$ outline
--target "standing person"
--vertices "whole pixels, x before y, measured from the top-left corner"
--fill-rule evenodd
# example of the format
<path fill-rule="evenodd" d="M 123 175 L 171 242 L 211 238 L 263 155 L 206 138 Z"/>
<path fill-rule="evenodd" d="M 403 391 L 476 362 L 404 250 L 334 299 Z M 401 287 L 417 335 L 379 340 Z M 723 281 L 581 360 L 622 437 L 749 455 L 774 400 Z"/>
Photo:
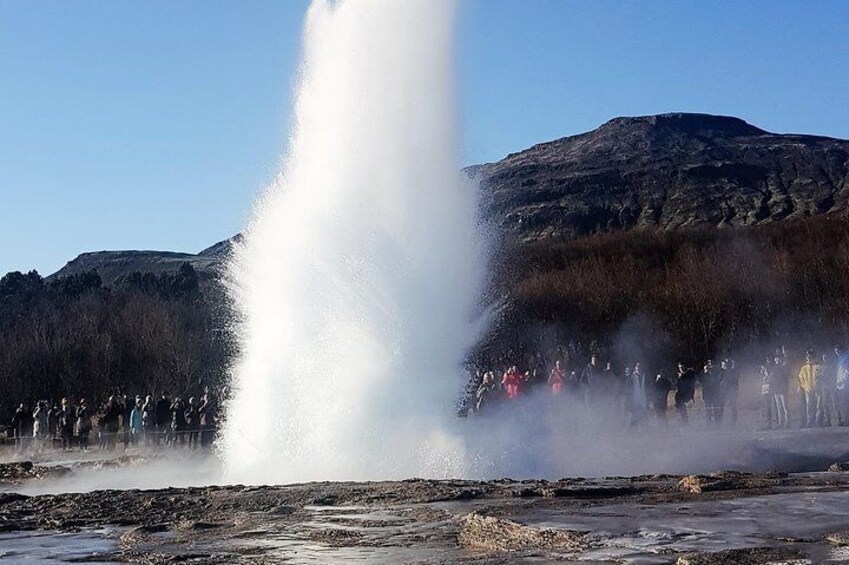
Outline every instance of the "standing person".
<path fill-rule="evenodd" d="M 109 444 L 111 449 L 115 449 L 117 446 L 119 435 L 124 436 L 121 433 L 121 420 L 124 413 L 124 402 L 123 397 L 111 396 L 107 406 L 110 411 Z"/>
<path fill-rule="evenodd" d="M 92 417 L 89 408 L 85 399 L 84 398 L 79 401 L 79 406 L 77 410 L 77 427 L 80 447 L 83 452 L 88 450 L 90 432 L 92 429 Z"/>
<path fill-rule="evenodd" d="M 200 444 L 201 448 L 206 448 L 210 446 L 212 442 L 214 430 L 215 411 L 214 404 L 207 388 L 205 391 L 198 407 L 199 422 L 200 424 Z M 482 379 L 486 379 L 486 372 Z"/>
<path fill-rule="evenodd" d="M 61 400 L 60 424 L 62 443 L 62 450 L 71 450 L 74 427 L 76 420 L 76 414 L 74 409 L 66 397 Z"/>
<path fill-rule="evenodd" d="M 672 388 L 670 380 L 661 373 L 658 373 L 652 383 L 651 391 L 652 393 L 652 403 L 657 417 L 660 422 L 666 424 L 667 411 L 668 407 L 668 395 Z"/>
<path fill-rule="evenodd" d="M 724 399 L 724 405 L 730 409 L 732 426 L 736 427 L 738 416 L 739 376 L 739 372 L 733 359 L 727 358 L 722 363 L 723 376 L 722 379 L 722 395 Z"/>
<path fill-rule="evenodd" d="M 215 431 L 218 425 L 218 404 L 214 395 L 207 389 L 204 391 L 198 411 L 200 415 L 200 429 L 202 430 L 200 438 L 200 447 L 210 447 L 215 437 Z M 490 370 L 489 375 L 493 390 L 495 390 L 495 374 Z"/>
<path fill-rule="evenodd" d="M 171 417 L 171 402 L 167 394 L 163 392 L 159 400 L 157 400 L 154 410 L 155 420 L 155 444 L 160 446 L 160 442 L 169 443 L 168 433 L 170 429 Z"/>
<path fill-rule="evenodd" d="M 98 427 L 98 449 L 102 451 L 107 449 L 108 445 L 106 427 L 106 422 L 105 420 L 107 412 L 107 404 L 101 404 L 98 409 L 96 415 L 96 419 Z"/>
<path fill-rule="evenodd" d="M 630 427 L 636 427 L 640 426 L 644 423 L 648 403 L 647 398 L 645 377 L 642 373 L 639 363 L 637 363 L 633 371 L 629 368 L 625 368 L 625 380 L 627 388 L 627 401 L 629 406 L 630 422 Z"/>
<path fill-rule="evenodd" d="M 613 362 L 607 362 L 603 371 L 597 374 L 593 385 L 592 398 L 594 409 L 600 411 L 603 421 L 614 424 L 618 422 L 625 425 L 629 424 L 628 417 L 630 413 L 630 373 L 620 378 L 613 366 Z"/>
<path fill-rule="evenodd" d="M 170 406 L 171 416 L 171 428 L 174 438 L 173 443 L 176 447 L 178 441 L 180 445 L 185 445 L 186 439 L 186 411 L 184 403 L 180 397 L 175 397 L 174 403 Z"/>
<path fill-rule="evenodd" d="M 790 369 L 784 356 L 774 356 L 772 362 L 769 373 L 770 379 L 770 391 L 773 398 L 777 424 L 780 427 L 789 428 L 789 415 L 786 398 L 789 391 L 789 385 L 791 378 Z"/>
<path fill-rule="evenodd" d="M 591 401 L 595 400 L 593 396 L 603 377 L 597 354 L 592 354 L 588 364 L 581 373 L 579 382 L 581 386 L 583 394 L 583 401 L 585 405 L 589 405 Z"/>
<path fill-rule="evenodd" d="M 153 400 L 151 395 L 147 395 L 142 406 L 142 427 L 146 445 L 150 445 L 154 438 L 156 426 L 155 423 L 155 403 Z"/>
<path fill-rule="evenodd" d="M 675 404 L 676 410 L 682 422 L 686 424 L 688 421 L 687 403 L 693 401 L 695 390 L 695 385 L 696 377 L 695 372 L 692 368 L 688 368 L 681 362 L 679 362 L 676 384 Z"/>
<path fill-rule="evenodd" d="M 121 400 L 121 419 L 123 443 L 125 451 L 128 447 L 132 438 L 132 433 L 131 416 L 132 412 L 135 407 L 135 402 L 133 398 L 128 395 L 124 394 Z"/>
<path fill-rule="evenodd" d="M 200 419 L 194 397 L 190 397 L 186 406 L 185 412 L 186 428 L 186 433 L 188 441 L 188 447 L 195 450 L 198 446 L 198 442 L 200 423 Z"/>
<path fill-rule="evenodd" d="M 457 404 L 457 417 L 468 417 L 473 409 L 473 400 L 474 393 L 482 380 L 483 376 L 479 368 L 467 367 L 466 371 L 467 377 L 465 386 L 462 393 L 458 399 Z"/>
<path fill-rule="evenodd" d="M 48 412 L 48 420 L 49 436 L 51 440 L 51 447 L 55 447 L 55 440 L 58 434 L 58 419 L 60 410 L 58 405 L 54 402 L 51 406 Z"/>
<path fill-rule="evenodd" d="M 806 354 L 805 362 L 800 369 L 797 377 L 798 389 L 801 394 L 802 420 L 801 427 L 806 428 L 816 426 L 816 418 L 820 403 L 818 383 L 822 366 L 814 361 L 813 352 L 809 350 Z"/>
<path fill-rule="evenodd" d="M 31 445 L 33 434 L 34 423 L 33 410 L 26 406 L 25 407 L 25 411 L 23 415 L 22 438 L 22 443 L 25 448 L 27 448 Z"/>
<path fill-rule="evenodd" d="M 545 384 L 547 376 L 548 378 L 547 364 L 543 355 L 538 350 L 534 355 L 532 361 L 532 383 L 535 385 Z"/>
<path fill-rule="evenodd" d="M 143 433 L 143 423 L 142 404 L 140 395 L 135 397 L 134 405 L 130 413 L 129 419 L 130 431 L 130 441 L 134 447 L 138 445 L 140 439 Z"/>
<path fill-rule="evenodd" d="M 18 450 L 22 451 L 24 448 L 24 435 L 26 424 L 26 413 L 27 411 L 25 406 L 22 402 L 15 412 L 11 421 L 11 425 L 15 436 L 15 442 Z"/>
<path fill-rule="evenodd" d="M 552 394 L 557 395 L 560 393 L 566 380 L 566 374 L 559 359 L 555 363 L 555 367 L 552 369 L 548 379 Z"/>
<path fill-rule="evenodd" d="M 103 415 L 101 419 L 102 425 L 102 431 L 105 435 L 105 447 L 111 450 L 115 449 L 117 442 L 117 438 L 119 430 L 119 421 L 121 416 L 123 403 L 114 396 L 110 396 L 105 406 Z"/>
<path fill-rule="evenodd" d="M 764 429 L 768 430 L 773 428 L 774 412 L 777 413 L 777 404 L 774 400 L 773 389 L 773 376 L 772 359 L 767 357 L 764 363 L 760 366 L 761 384 L 761 406 L 762 417 L 764 421 Z M 779 423 L 781 418 L 778 418 Z"/>
<path fill-rule="evenodd" d="M 497 389 L 497 385 L 495 381 L 495 374 L 491 371 L 484 373 L 483 379 L 475 394 L 475 413 L 480 413 L 496 394 Z"/>
<path fill-rule="evenodd" d="M 48 406 L 47 401 L 44 400 L 37 402 L 36 407 L 33 412 L 33 418 L 34 422 L 33 429 L 33 438 L 38 441 L 39 445 L 43 443 L 42 440 L 48 436 Z"/>
<path fill-rule="evenodd" d="M 819 404 L 816 417 L 817 425 L 830 427 L 832 424 L 832 414 L 836 422 L 838 419 L 838 412 L 836 398 L 836 364 L 832 362 L 834 358 L 827 354 L 823 354 L 820 376 L 818 383 Z"/>
<path fill-rule="evenodd" d="M 520 388 L 523 381 L 524 380 L 522 375 L 518 370 L 517 366 L 512 366 L 503 374 L 501 383 L 502 387 L 505 391 L 508 398 L 513 399 L 517 398 L 520 392 Z"/>
<path fill-rule="evenodd" d="M 843 352 L 841 346 L 835 346 L 834 351 L 834 361 L 836 377 L 836 383 L 835 383 L 838 411 L 838 422 L 840 426 L 845 426 L 849 425 L 849 354 Z"/>
<path fill-rule="evenodd" d="M 720 371 L 713 365 L 713 361 L 709 359 L 704 366 L 701 378 L 703 399 L 706 411 L 706 420 L 708 426 L 721 424 L 722 420 L 721 395 L 722 379 Z"/>

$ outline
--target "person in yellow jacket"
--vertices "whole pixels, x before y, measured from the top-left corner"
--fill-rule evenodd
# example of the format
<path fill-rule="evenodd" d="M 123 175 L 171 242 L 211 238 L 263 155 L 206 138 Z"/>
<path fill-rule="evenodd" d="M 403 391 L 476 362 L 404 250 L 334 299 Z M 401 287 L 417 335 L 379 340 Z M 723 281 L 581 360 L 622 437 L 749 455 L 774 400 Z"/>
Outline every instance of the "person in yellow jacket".
<path fill-rule="evenodd" d="M 819 382 L 822 366 L 814 361 L 814 357 L 812 352 L 808 351 L 806 355 L 806 359 L 798 374 L 798 383 L 801 394 L 801 427 L 813 427 L 816 423 L 816 417 L 817 413 L 820 409 L 820 403 Z"/>

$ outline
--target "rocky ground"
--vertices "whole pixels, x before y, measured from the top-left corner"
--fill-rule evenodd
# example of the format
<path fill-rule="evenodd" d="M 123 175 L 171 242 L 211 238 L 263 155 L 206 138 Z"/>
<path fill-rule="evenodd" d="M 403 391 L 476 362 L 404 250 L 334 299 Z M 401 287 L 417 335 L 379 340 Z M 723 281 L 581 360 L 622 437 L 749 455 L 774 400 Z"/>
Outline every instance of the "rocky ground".
<path fill-rule="evenodd" d="M 600 564 L 766 564 L 849 563 L 849 428 L 756 432 L 701 432 L 661 435 L 652 457 L 618 468 L 664 470 L 665 474 L 549 480 L 421 480 L 369 482 L 322 482 L 277 486 L 198 486 L 220 483 L 220 466 L 213 455 L 170 450 L 133 450 L 123 453 L 37 451 L 27 456 L 12 452 L 0 453 L 0 563 L 326 563 L 360 561 L 370 563 L 469 563 L 558 562 Z M 715 467 L 717 460 L 737 470 L 688 475 Z M 696 451 L 716 452 L 709 458 L 691 458 Z M 574 458 L 589 457 L 596 452 L 570 452 Z M 692 459 L 674 464 L 673 454 Z M 641 444 L 630 458 L 646 449 Z"/>
<path fill-rule="evenodd" d="M 364 483 L 315 483 L 281 486 L 216 486 L 154 490 L 104 490 L 82 493 L 28 496 L 8 490 L 0 494 L 0 563 L 16 554 L 3 551 L 4 541 L 15 541 L 19 557 L 27 536 L 48 533 L 70 544 L 78 535 L 96 535 L 110 543 L 81 559 L 85 561 L 151 563 L 256 563 L 365 561 L 369 562 L 478 563 L 535 562 L 725 564 L 842 562 L 842 547 L 849 544 L 849 514 L 831 510 L 849 505 L 849 473 L 825 471 L 801 474 L 725 472 L 686 476 L 656 475 L 593 480 L 576 478 L 553 481 L 456 481 L 416 480 Z M 5 464 L 0 469 L 0 477 L 18 476 L 16 481 L 37 480 L 44 473 L 36 466 Z M 755 523 L 773 523 L 783 510 L 799 515 L 778 526 L 738 535 Z M 746 512 L 752 513 L 737 527 L 731 522 Z M 667 516 L 657 526 L 652 515 Z"/>

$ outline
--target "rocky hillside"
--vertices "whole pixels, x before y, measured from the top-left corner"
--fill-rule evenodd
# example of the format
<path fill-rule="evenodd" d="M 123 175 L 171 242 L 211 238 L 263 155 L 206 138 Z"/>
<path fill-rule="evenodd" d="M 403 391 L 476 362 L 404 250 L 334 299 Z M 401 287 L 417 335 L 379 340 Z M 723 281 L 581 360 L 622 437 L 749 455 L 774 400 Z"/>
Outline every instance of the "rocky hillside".
<path fill-rule="evenodd" d="M 647 227 L 671 229 L 687 226 L 733 226 L 752 225 L 817 214 L 845 212 L 849 195 L 849 141 L 815 136 L 769 133 L 734 117 L 676 113 L 653 116 L 614 119 L 590 132 L 538 145 L 494 163 L 471 168 L 472 173 L 479 174 L 485 188 L 487 212 L 506 233 L 523 240 L 553 237 L 565 238 L 589 233 Z"/>
<path fill-rule="evenodd" d="M 734 117 L 676 113 L 651 116 L 613 119 L 593 131 L 540 144 L 494 163 L 471 167 L 466 171 L 480 177 L 484 191 L 485 213 L 510 239 L 525 241 L 570 238 L 590 233 L 648 227 L 667 230 L 691 226 L 735 226 L 754 225 L 817 214 L 846 212 L 849 199 L 849 141 L 806 135 L 769 133 Z M 124 273 L 135 271 L 159 273 L 174 270 L 187 260 L 202 274 L 213 274 L 230 247 L 229 239 L 197 254 L 145 251 L 128 251 L 85 253 L 69 263 L 54 276 L 96 269 L 107 283 Z"/>
<path fill-rule="evenodd" d="M 202 281 L 216 275 L 233 242 L 241 236 L 237 235 L 214 245 L 196 254 L 161 251 L 103 251 L 84 253 L 66 264 L 66 265 L 47 279 L 96 270 L 104 282 L 109 285 L 122 275 L 134 272 L 159 274 L 167 272 L 176 272 L 182 264 L 188 262 L 199 273 Z"/>

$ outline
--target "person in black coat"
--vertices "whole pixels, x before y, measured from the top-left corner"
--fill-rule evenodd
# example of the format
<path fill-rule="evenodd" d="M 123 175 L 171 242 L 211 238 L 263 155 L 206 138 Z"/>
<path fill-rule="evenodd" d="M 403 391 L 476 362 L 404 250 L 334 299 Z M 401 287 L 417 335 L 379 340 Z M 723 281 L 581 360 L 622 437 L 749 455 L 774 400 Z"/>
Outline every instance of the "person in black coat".
<path fill-rule="evenodd" d="M 712 360 L 708 360 L 700 377 L 702 388 L 703 399 L 706 410 L 706 418 L 708 426 L 718 426 L 722 423 L 724 411 L 723 388 L 723 373 L 713 364 Z"/>
<path fill-rule="evenodd" d="M 580 384 L 583 390 L 584 400 L 586 406 L 597 399 L 592 396 L 598 396 L 600 384 L 602 386 L 603 372 L 597 354 L 592 354 L 590 361 L 583 371 L 580 376 Z"/>
<path fill-rule="evenodd" d="M 18 449 L 22 450 L 24 447 L 24 438 L 26 434 L 26 424 L 29 411 L 22 402 L 15 412 L 11 421 L 11 425 L 15 436 L 15 442 Z"/>
<path fill-rule="evenodd" d="M 669 379 L 659 372 L 651 384 L 651 402 L 657 416 L 658 420 L 665 423 L 667 414 L 668 402 L 668 395 L 672 388 L 672 384 Z"/>
<path fill-rule="evenodd" d="M 76 413 L 77 419 L 77 425 L 80 449 L 84 451 L 88 450 L 89 441 L 89 437 L 92 427 L 92 417 L 87 403 L 85 399 L 81 399 Z"/>
<path fill-rule="evenodd" d="M 685 367 L 682 362 L 678 364 L 678 372 L 676 385 L 675 404 L 676 410 L 683 423 L 688 423 L 688 418 L 687 403 L 693 401 L 695 390 L 696 377 L 695 372 L 692 368 Z"/>
<path fill-rule="evenodd" d="M 100 420 L 100 431 L 102 438 L 101 444 L 103 448 L 114 449 L 117 441 L 117 437 L 119 430 L 120 417 L 123 411 L 123 402 L 113 396 L 110 396 L 103 410 Z"/>
<path fill-rule="evenodd" d="M 179 442 L 180 445 L 185 445 L 186 441 L 186 436 L 188 428 L 186 418 L 186 406 L 180 397 L 176 397 L 170 408 L 171 414 L 171 429 L 173 433 L 173 443 L 175 446 Z"/>
<path fill-rule="evenodd" d="M 62 449 L 67 450 L 71 449 L 74 432 L 74 427 L 77 417 L 76 411 L 67 398 L 63 398 L 61 402 L 59 421 L 62 443 Z"/>
<path fill-rule="evenodd" d="M 48 412 L 48 420 L 49 436 L 53 441 L 58 436 L 59 430 L 58 421 L 60 409 L 56 403 L 53 403 L 52 406 Z"/>
<path fill-rule="evenodd" d="M 170 429 L 171 417 L 171 401 L 166 393 L 162 393 L 161 398 L 156 402 L 154 410 L 155 433 L 154 434 L 156 446 L 162 441 L 168 442 L 168 433 Z"/>

